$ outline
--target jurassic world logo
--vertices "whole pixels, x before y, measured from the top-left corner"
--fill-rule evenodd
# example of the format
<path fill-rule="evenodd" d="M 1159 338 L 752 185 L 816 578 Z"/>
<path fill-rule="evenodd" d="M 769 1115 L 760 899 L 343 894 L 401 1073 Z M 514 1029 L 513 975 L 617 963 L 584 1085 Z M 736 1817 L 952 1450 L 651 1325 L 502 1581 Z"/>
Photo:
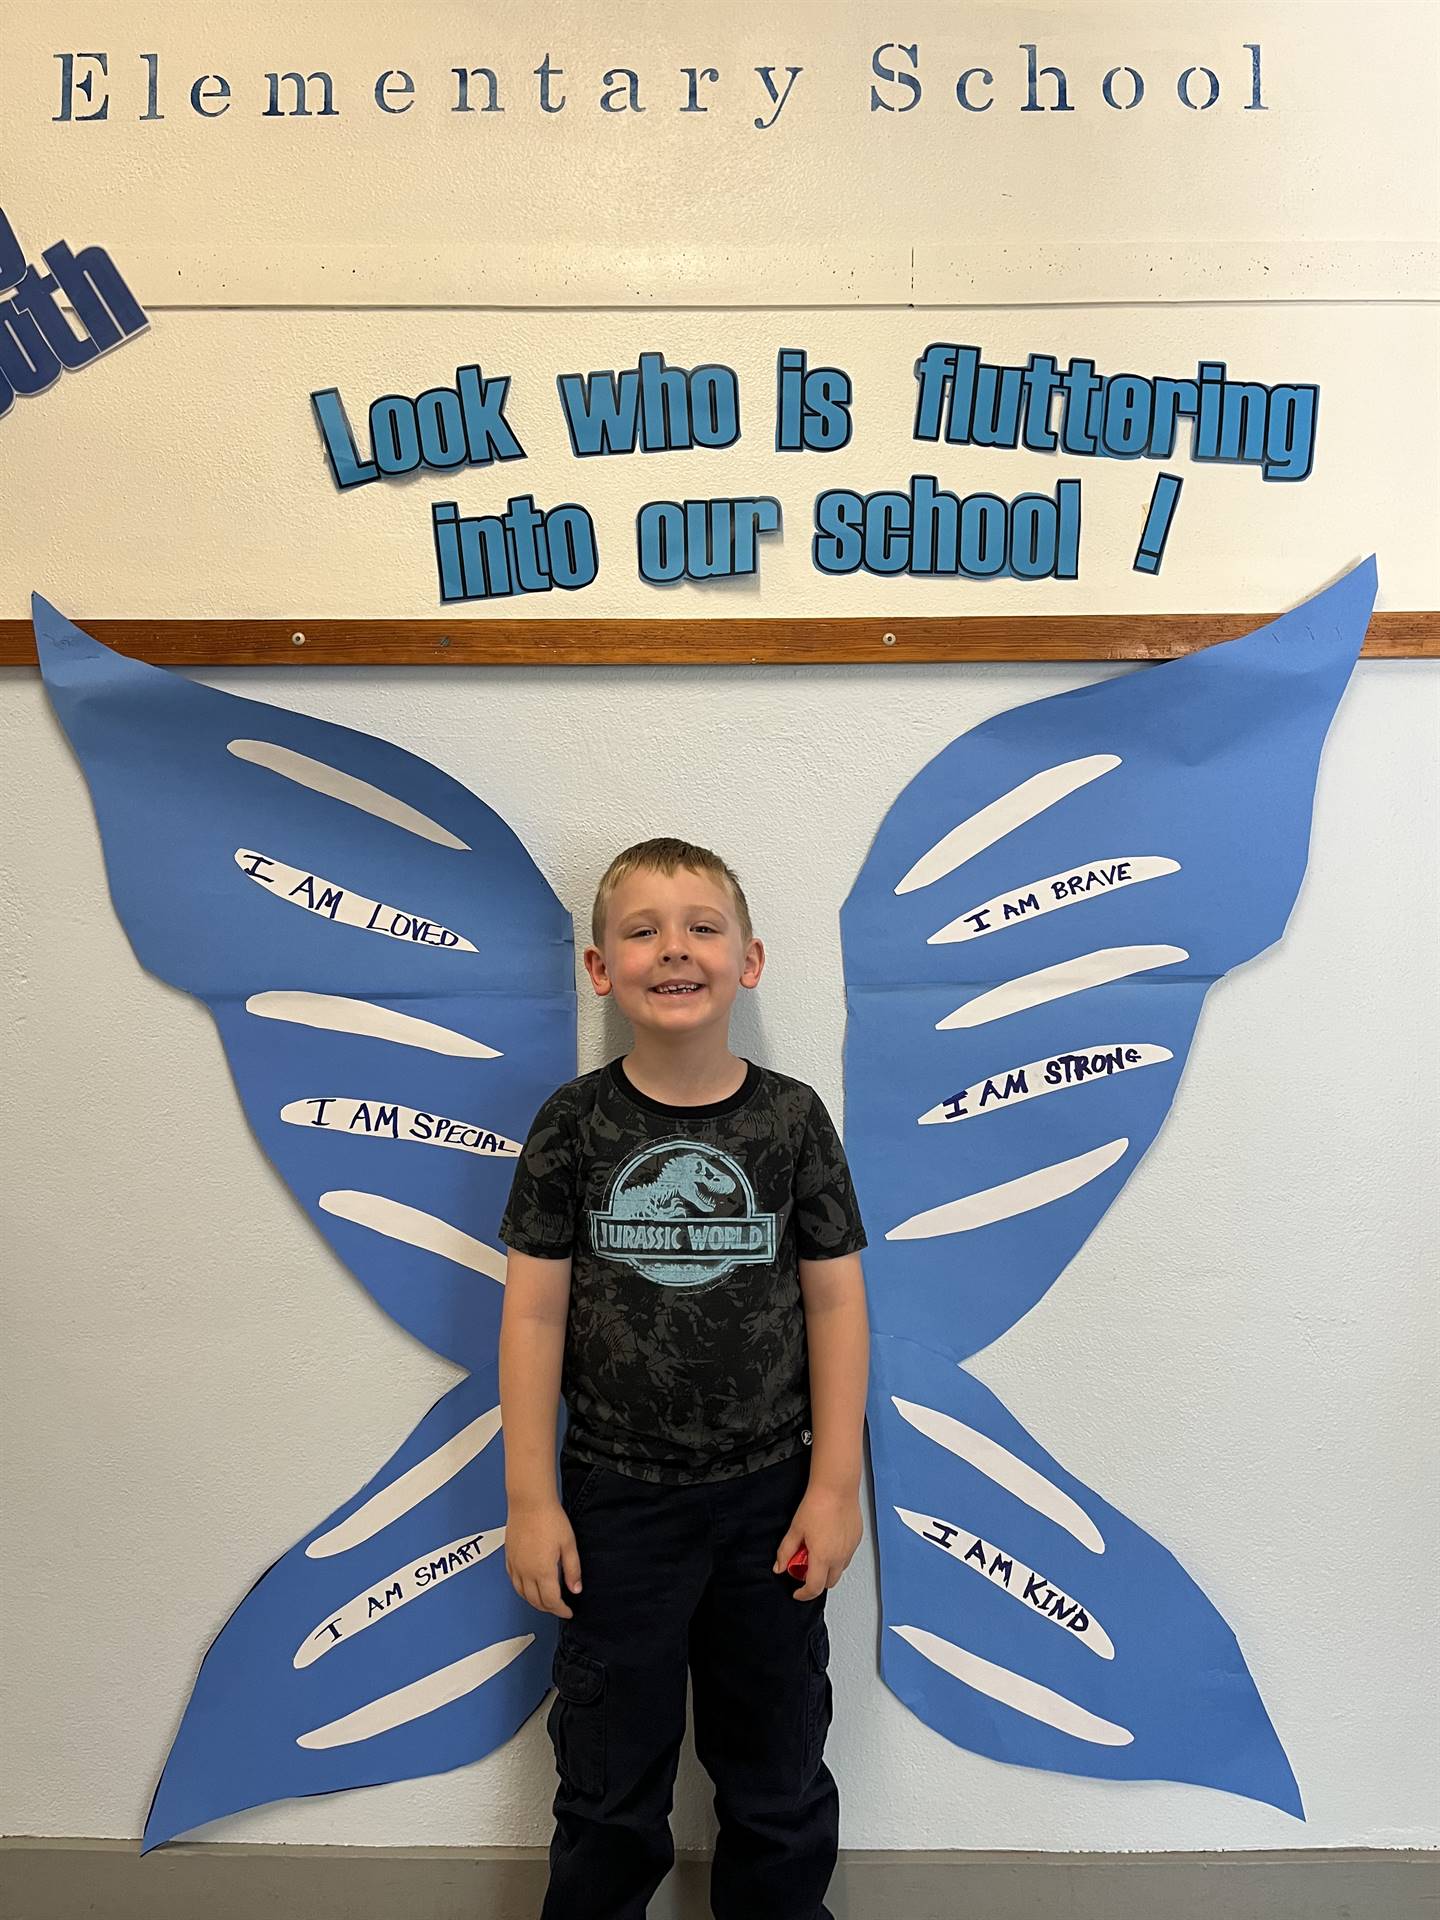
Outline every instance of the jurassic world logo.
<path fill-rule="evenodd" d="M 650 1280 L 669 1286 L 693 1286 L 717 1280 L 739 1265 L 769 1263 L 776 1257 L 775 1215 L 756 1212 L 753 1189 L 741 1165 L 714 1146 L 681 1139 L 645 1147 L 622 1165 L 611 1182 L 607 1210 L 588 1215 L 595 1253 L 630 1265 Z"/>

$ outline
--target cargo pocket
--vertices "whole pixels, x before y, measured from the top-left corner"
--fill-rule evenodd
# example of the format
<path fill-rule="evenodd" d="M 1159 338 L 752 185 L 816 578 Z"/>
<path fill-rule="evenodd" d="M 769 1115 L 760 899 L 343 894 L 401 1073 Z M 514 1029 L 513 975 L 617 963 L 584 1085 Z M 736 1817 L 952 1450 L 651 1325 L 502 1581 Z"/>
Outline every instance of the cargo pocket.
<path fill-rule="evenodd" d="M 602 1477 L 603 1469 L 583 1463 L 562 1464 L 560 1477 L 562 1506 L 573 1524 L 583 1510 Z"/>
<path fill-rule="evenodd" d="M 820 1766 L 826 1738 L 833 1716 L 833 1693 L 828 1671 L 830 1649 L 827 1625 L 822 1617 L 813 1630 L 807 1644 L 805 1736 L 801 1788 L 808 1788 Z"/>
<path fill-rule="evenodd" d="M 557 1695 L 547 1719 L 547 1729 L 555 1751 L 557 1770 L 563 1781 L 577 1794 L 598 1799 L 605 1791 L 606 1710 L 604 1665 L 563 1638 L 557 1644 L 552 1665 L 552 1679 Z"/>

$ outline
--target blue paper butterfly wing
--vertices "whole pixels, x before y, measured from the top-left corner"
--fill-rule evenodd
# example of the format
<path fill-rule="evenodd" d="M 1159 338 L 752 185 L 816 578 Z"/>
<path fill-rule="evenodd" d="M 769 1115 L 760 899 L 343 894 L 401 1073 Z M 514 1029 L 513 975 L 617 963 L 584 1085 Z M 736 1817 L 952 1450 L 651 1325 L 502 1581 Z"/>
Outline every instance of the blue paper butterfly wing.
<path fill-rule="evenodd" d="M 573 945 L 569 917 L 511 830 L 467 789 L 410 753 L 362 733 L 219 692 L 112 653 L 37 599 L 36 640 L 49 693 L 91 784 L 115 907 L 142 965 L 204 999 L 217 1019 L 247 1115 L 269 1157 L 344 1262 L 399 1323 L 455 1362 L 472 1367 L 494 1356 L 504 1258 L 493 1236 L 513 1168 L 513 1152 L 545 1094 L 574 1073 Z M 399 803 L 401 823 L 370 811 L 374 793 Z M 342 777 L 320 792 L 317 768 Z M 456 1145 L 436 1145 L 442 1122 Z"/>
<path fill-rule="evenodd" d="M 37 598 L 37 644 L 48 690 L 91 784 L 115 907 L 142 963 L 211 1006 L 247 1115 L 272 1162 L 343 1260 L 401 1326 L 473 1372 L 433 1410 L 353 1507 L 424 1459 L 464 1457 L 389 1512 L 380 1503 L 364 1536 L 324 1554 L 302 1542 L 252 1587 L 208 1653 L 147 1824 L 147 1847 L 232 1810 L 278 1798 L 436 1771 L 484 1756 L 530 1714 L 547 1689 L 553 1629 L 515 1595 L 503 1568 L 504 1487 L 495 1364 L 504 1275 L 498 1228 L 518 1149 L 540 1100 L 576 1070 L 572 946 L 569 918 L 510 829 L 465 788 L 405 751 L 366 735 L 215 691 L 111 653 Z M 296 1662 L 297 1650 L 319 1628 L 321 1656 Z"/>
<path fill-rule="evenodd" d="M 534 1711 L 549 1689 L 555 1625 L 520 1599 L 505 1570 L 506 1499 L 494 1364 L 453 1387 L 370 1483 L 266 1572 L 243 1599 L 206 1654 L 149 1812 L 145 1849 L 227 1814 L 274 1800 L 426 1775 L 468 1764 L 503 1745 Z"/>
<path fill-rule="evenodd" d="M 944 749 L 894 802 L 841 916 L 847 984 L 846 1136 L 872 1241 L 866 1264 L 875 1342 L 870 1411 L 887 1633 L 886 1673 L 924 1719 L 958 1743 L 1024 1764 L 1123 1777 L 1198 1779 L 1299 1811 L 1294 1780 L 1229 1631 L 1171 1557 L 1111 1509 L 1102 1577 L 1082 1582 L 1089 1551 L 973 1464 L 1016 1423 L 956 1365 L 1000 1335 L 1043 1296 L 1107 1210 L 1165 1119 L 1210 982 L 1280 937 L 1304 871 L 1318 753 L 1362 640 L 1376 586 L 1369 562 L 1303 607 L 1234 643 L 1000 715 Z M 1085 1611 L 1113 1581 L 1148 1598 L 1137 1617 L 1106 1600 L 1124 1630 L 1107 1662 L 1034 1603 L 994 1589 L 983 1651 L 968 1638 L 982 1548 L 1030 1568 Z M 960 1402 L 979 1436 L 957 1455 L 923 1427 Z M 925 1604 L 944 1645 L 888 1647 Z M 1125 1732 L 1096 1738 L 1054 1724 L 1082 1708 Z M 1046 1674 L 1066 1705 L 1017 1698 Z M 948 1548 L 895 1514 L 939 1519 Z M 1057 1686 L 1079 1653 L 1078 1695 Z M 958 1540 L 971 1561 L 941 1567 Z"/>
<path fill-rule="evenodd" d="M 883 1391 L 872 1408 L 871 1438 L 884 1590 L 883 1678 L 920 1718 L 959 1745 L 1007 1763 L 1084 1776 L 1174 1780 L 1238 1792 L 1303 1818 L 1299 1790 L 1230 1627 L 1170 1552 L 1063 1469 L 976 1378 L 928 1349 L 892 1339 L 881 1342 Z M 970 1456 L 998 1464 L 973 1436 L 986 1439 L 1047 1483 L 1027 1486 L 1040 1507 L 990 1477 Z"/>
<path fill-rule="evenodd" d="M 431 1117 L 408 1124 L 432 1134 L 441 1119 L 468 1122 L 519 1145 L 544 1094 L 574 1073 L 573 1001 L 562 994 L 529 998 L 514 992 L 465 1001 L 391 998 L 373 1003 L 499 1049 L 500 1058 L 483 1061 L 432 1055 L 393 1041 L 310 1028 L 249 1011 L 246 1002 L 220 1001 L 213 1008 L 237 1087 L 264 1144 L 304 1208 L 347 1265 L 391 1316 L 430 1347 L 465 1366 L 480 1366 L 495 1355 L 502 1301 L 503 1252 L 496 1232 L 515 1167 L 515 1157 L 390 1138 L 406 1110 Z M 463 1234 L 463 1261 L 385 1231 L 376 1201 L 396 1200 Z M 339 1101 L 368 1106 L 370 1132 L 313 1124 L 344 1113 Z M 295 1106 L 312 1118 L 296 1126 L 276 1117 Z M 407 1216 L 396 1215 L 393 1226 L 408 1228 Z"/>

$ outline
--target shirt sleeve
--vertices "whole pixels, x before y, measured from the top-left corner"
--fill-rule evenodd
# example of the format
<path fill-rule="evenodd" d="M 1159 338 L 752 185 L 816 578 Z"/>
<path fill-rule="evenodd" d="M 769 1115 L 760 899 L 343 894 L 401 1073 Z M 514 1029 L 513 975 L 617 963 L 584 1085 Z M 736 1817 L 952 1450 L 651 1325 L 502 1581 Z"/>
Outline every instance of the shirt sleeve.
<path fill-rule="evenodd" d="M 507 1248 L 539 1258 L 565 1258 L 572 1253 L 575 1235 L 576 1203 L 576 1116 L 568 1088 L 560 1088 L 543 1103 L 533 1121 L 518 1160 L 505 1212 L 500 1222 L 499 1239 Z"/>
<path fill-rule="evenodd" d="M 817 1093 L 813 1096 L 795 1172 L 795 1211 L 799 1257 L 809 1259 L 834 1258 L 864 1249 L 867 1240 L 844 1150 L 832 1119 Z"/>

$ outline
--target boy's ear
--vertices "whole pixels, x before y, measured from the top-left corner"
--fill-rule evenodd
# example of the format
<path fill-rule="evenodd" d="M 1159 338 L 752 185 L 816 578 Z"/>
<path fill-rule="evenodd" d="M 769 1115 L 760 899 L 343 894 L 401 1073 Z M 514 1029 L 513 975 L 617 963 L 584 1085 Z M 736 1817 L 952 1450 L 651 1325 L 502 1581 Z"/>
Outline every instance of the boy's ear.
<path fill-rule="evenodd" d="M 757 985 L 762 974 L 765 961 L 765 954 L 763 943 L 753 937 L 747 944 L 743 957 L 739 983 L 742 987 L 753 988 Z"/>
<path fill-rule="evenodd" d="M 594 946 L 590 946 L 585 949 L 583 956 L 583 963 L 597 995 L 605 997 L 614 990 L 602 952 Z"/>

